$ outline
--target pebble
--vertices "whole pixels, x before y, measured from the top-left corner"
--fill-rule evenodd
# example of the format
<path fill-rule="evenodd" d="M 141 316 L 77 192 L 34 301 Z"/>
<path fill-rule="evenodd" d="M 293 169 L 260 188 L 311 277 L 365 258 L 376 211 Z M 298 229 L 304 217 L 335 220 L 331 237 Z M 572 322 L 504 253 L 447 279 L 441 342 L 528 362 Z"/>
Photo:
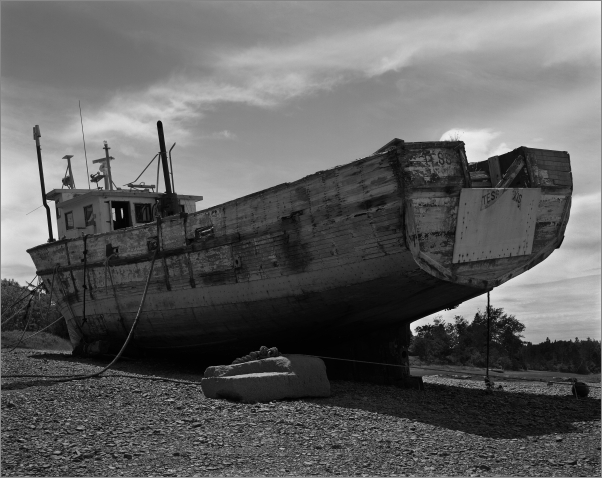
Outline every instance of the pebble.
<path fill-rule="evenodd" d="M 380 476 L 536 476 L 600 476 L 600 389 L 592 388 L 588 399 L 576 401 L 564 388 L 535 383 L 504 382 L 504 389 L 485 396 L 483 382 L 468 379 L 433 376 L 424 378 L 425 391 L 395 389 L 391 387 L 332 380 L 331 398 L 282 401 L 255 405 L 205 399 L 199 387 L 122 377 L 105 378 L 40 386 L 22 379 L 19 388 L 8 386 L 18 381 L 2 380 L 2 430 L 1 476 L 103 476 L 107 474 L 134 476 L 255 476 L 259 475 Z M 91 373 L 105 364 L 46 353 L 48 373 Z M 29 350 L 2 355 L 2 374 L 34 372 L 42 353 Z M 148 365 L 129 362 L 119 365 L 120 370 L 144 375 L 157 374 L 161 367 L 153 362 Z M 163 376 L 198 381 L 198 375 L 174 370 Z"/>

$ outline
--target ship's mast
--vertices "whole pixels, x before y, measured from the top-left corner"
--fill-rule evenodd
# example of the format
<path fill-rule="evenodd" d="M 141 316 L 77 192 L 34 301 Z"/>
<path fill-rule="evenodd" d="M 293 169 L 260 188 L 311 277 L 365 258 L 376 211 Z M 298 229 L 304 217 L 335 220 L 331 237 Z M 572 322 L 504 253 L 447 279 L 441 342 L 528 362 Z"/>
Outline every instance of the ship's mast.
<path fill-rule="evenodd" d="M 105 190 L 113 190 L 112 183 L 111 167 L 110 162 L 113 158 L 109 156 L 109 149 L 108 145 L 106 141 L 104 141 L 104 146 L 103 148 L 105 151 L 106 162 L 105 162 L 108 174 L 108 187 L 106 187 L 106 182 L 107 178 L 105 178 Z"/>
<path fill-rule="evenodd" d="M 109 156 L 109 151 L 110 147 L 108 147 L 107 141 L 104 141 L 105 158 L 101 158 L 93 161 L 93 163 L 104 163 L 104 167 L 106 168 L 106 173 L 100 177 L 96 176 L 92 176 L 92 181 L 96 182 L 102 178 L 104 178 L 105 190 L 113 190 L 112 183 L 113 185 L 112 179 L 110 161 L 114 159 L 112 156 Z"/>

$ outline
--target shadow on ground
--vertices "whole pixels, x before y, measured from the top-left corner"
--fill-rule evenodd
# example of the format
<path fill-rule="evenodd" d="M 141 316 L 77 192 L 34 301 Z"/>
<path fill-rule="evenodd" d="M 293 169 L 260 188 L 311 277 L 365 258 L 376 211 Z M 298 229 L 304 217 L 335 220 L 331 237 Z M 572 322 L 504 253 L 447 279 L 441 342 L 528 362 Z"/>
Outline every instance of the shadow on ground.
<path fill-rule="evenodd" d="M 600 399 L 589 398 L 577 400 L 571 394 L 568 386 L 566 396 L 554 396 L 512 391 L 497 391 L 490 395 L 485 394 L 484 389 L 472 389 L 451 385 L 425 384 L 425 391 L 397 389 L 393 387 L 337 381 L 331 383 L 333 394 L 329 399 L 304 399 L 325 406 L 335 406 L 393 416 L 465 433 L 469 433 L 491 438 L 511 439 L 532 436 L 581 432 L 576 422 L 590 422 L 599 421 L 601 412 Z"/>
<path fill-rule="evenodd" d="M 154 358 L 135 359 L 123 357 L 107 371 L 107 375 L 120 372 L 139 375 L 143 377 L 153 377 L 200 382 L 205 370 L 210 363 L 180 359 Z M 36 351 L 26 357 L 43 362 L 60 362 L 74 364 L 74 368 L 69 370 L 68 374 L 90 374 L 98 371 L 110 364 L 115 356 L 89 357 L 74 357 L 71 353 L 49 352 Z M 1 385 L 4 390 L 23 389 L 36 386 L 51 386 L 61 382 L 40 377 L 21 377 L 17 379 L 11 377 L 10 382 L 5 382 Z M 42 371 L 40 375 L 47 375 L 51 378 L 59 373 Z M 77 365 L 89 365 L 94 367 L 77 368 Z"/>
<path fill-rule="evenodd" d="M 484 389 L 474 389 L 451 385 L 427 384 L 424 391 L 396 388 L 392 386 L 334 380 L 331 382 L 332 396 L 328 398 L 302 400 L 320 406 L 359 410 L 402 418 L 455 431 L 479 435 L 484 437 L 508 439 L 534 436 L 580 432 L 580 427 L 600 419 L 601 403 L 599 398 L 575 399 L 570 393 L 570 387 L 566 386 L 566 395 L 548 395 L 515 391 L 499 390 L 490 395 L 485 394 Z M 145 359 L 126 359 L 114 365 L 110 370 L 132 374 L 200 382 L 206 366 L 227 362 L 216 359 L 212 363 L 177 359 Z M 38 352 L 28 356 L 34 360 L 64 362 L 91 365 L 101 368 L 110 363 L 113 357 L 90 358 L 79 358 L 64 353 Z M 3 383 L 4 390 L 42 386 L 51 386 L 57 383 L 35 378 Z"/>

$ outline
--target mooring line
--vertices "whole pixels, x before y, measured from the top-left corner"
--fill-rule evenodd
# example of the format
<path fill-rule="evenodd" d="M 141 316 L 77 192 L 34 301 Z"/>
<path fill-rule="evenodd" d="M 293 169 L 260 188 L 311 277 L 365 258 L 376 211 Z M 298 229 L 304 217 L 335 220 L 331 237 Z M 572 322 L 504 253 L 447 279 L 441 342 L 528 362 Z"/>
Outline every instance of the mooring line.
<path fill-rule="evenodd" d="M 118 361 L 131 339 L 140 317 L 147 294 L 152 273 L 157 254 L 156 250 L 152 258 L 150 269 L 146 282 L 141 301 L 137 314 L 127 337 L 125 342 L 115 358 L 105 367 L 101 370 L 92 374 L 80 375 L 75 375 L 77 374 L 58 376 L 63 378 L 55 378 L 47 376 L 42 376 L 48 378 L 48 381 L 65 382 L 92 378 L 101 374 L 111 367 L 115 363 Z M 21 378 L 26 375 L 3 375 L 3 378 Z"/>
<path fill-rule="evenodd" d="M 319 358 L 361 363 L 362 363 L 386 366 L 424 370 L 440 371 L 449 374 L 459 374 L 472 375 L 484 377 L 486 372 L 481 373 L 460 371 L 456 372 L 448 370 L 428 367 L 406 365 L 383 363 L 350 359 L 339 358 L 315 355 L 305 354 L 303 355 Z M 494 378 L 506 381 L 519 381 L 550 382 L 546 380 L 532 378 L 534 379 L 524 378 L 526 379 L 497 376 Z M 588 382 L 583 382 L 595 388 L 602 388 L 600 387 Z M 567 384 L 571 385 L 575 382 L 552 382 L 555 383 Z M 494 372 L 497 373 L 501 372 Z"/>
<path fill-rule="evenodd" d="M 26 299 L 28 295 L 33 295 L 41 286 L 40 284 L 33 289 L 31 290 L 27 290 L 27 294 L 26 294 L 15 302 L 4 311 L 6 314 L 9 310 L 20 302 Z M 6 325 L 6 324 L 20 313 L 26 306 L 27 305 L 23 305 L 23 306 L 7 319 L 3 320 L 1 324 L 2 326 Z"/>

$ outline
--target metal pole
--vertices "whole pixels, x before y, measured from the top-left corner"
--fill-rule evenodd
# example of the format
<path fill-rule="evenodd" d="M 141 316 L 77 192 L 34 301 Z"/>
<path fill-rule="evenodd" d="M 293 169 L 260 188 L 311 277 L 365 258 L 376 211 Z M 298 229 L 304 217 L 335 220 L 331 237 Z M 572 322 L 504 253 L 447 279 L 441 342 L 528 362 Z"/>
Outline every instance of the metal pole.
<path fill-rule="evenodd" d="M 173 170 L 171 154 L 172 149 L 175 147 L 176 143 L 174 143 L 170 149 L 169 152 L 169 159 L 171 174 L 171 178 L 173 191 L 175 194 L 175 184 L 173 176 Z"/>
<path fill-rule="evenodd" d="M 50 209 L 46 201 L 45 185 L 42 162 L 41 149 L 40 142 L 39 138 L 41 137 L 39 125 L 35 125 L 33 129 L 33 137 L 36 142 L 37 157 L 38 161 L 40 179 L 42 198 L 43 204 L 46 210 L 48 226 L 49 237 L 48 242 L 54 242 L 51 218 Z"/>
<path fill-rule="evenodd" d="M 486 370 L 486 376 L 488 379 L 489 375 L 489 367 L 490 345 L 490 293 L 488 290 L 487 295 L 487 347 Z"/>
<path fill-rule="evenodd" d="M 162 121 L 157 121 L 157 128 L 158 132 L 160 147 L 160 154 L 162 163 L 166 192 L 169 197 L 172 194 L 172 190 L 167 159 L 167 154 L 164 137 Z"/>
<path fill-rule="evenodd" d="M 108 175 L 108 189 L 111 190 L 113 189 L 112 184 L 112 179 L 110 161 L 111 159 L 109 155 L 109 148 L 107 143 L 105 140 L 103 149 L 105 150 L 106 160 L 106 164 Z M 106 185 L 104 189 L 107 189 Z"/>
<path fill-rule="evenodd" d="M 157 194 L 159 191 L 159 173 L 161 165 L 161 158 L 158 159 L 157 168 L 157 172 L 156 189 Z M 157 156 L 161 155 L 159 154 L 161 153 L 157 153 Z"/>
<path fill-rule="evenodd" d="M 88 188 L 91 189 L 90 186 L 90 177 L 88 167 L 87 154 L 85 142 L 85 138 L 83 125 L 83 121 L 81 109 L 81 102 L 78 100 L 80 114 L 80 118 L 82 133 L 84 150 L 85 154 L 86 166 L 87 175 L 88 183 Z"/>

